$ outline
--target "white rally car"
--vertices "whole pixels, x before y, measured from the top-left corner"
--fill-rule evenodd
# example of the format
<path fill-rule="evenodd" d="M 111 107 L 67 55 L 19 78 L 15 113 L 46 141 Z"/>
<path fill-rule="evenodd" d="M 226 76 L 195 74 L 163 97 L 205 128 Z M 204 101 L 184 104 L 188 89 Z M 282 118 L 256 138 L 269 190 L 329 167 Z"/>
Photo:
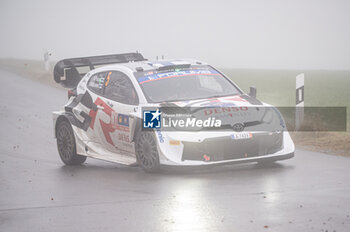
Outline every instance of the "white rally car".
<path fill-rule="evenodd" d="M 156 171 L 162 166 L 199 166 L 251 162 L 272 162 L 294 157 L 294 144 L 286 128 L 283 118 L 277 109 L 256 99 L 256 91 L 253 87 L 247 95 L 223 74 L 211 66 L 199 61 L 186 59 L 174 60 L 148 61 L 139 53 L 124 54 L 65 59 L 57 63 L 54 69 L 54 80 L 68 90 L 69 101 L 61 111 L 53 112 L 53 119 L 59 154 L 65 164 L 81 164 L 89 157 L 130 165 L 138 164 L 146 171 Z M 202 112 L 208 119 L 220 120 L 220 124 L 210 123 L 197 123 L 190 118 L 188 122 L 176 124 L 176 119 L 169 117 L 175 108 L 179 112 L 191 112 L 193 117 Z M 167 114 L 162 115 L 167 108 Z"/>

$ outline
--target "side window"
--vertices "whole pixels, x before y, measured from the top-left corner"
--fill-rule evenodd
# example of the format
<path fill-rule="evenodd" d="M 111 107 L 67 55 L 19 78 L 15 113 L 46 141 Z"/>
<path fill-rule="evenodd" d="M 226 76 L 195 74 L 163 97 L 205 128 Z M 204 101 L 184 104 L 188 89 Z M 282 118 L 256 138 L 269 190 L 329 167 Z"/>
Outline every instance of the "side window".
<path fill-rule="evenodd" d="M 134 105 L 138 104 L 138 99 L 137 94 L 132 84 L 127 75 L 121 72 L 117 71 L 110 71 L 107 75 L 105 83 L 105 87 L 104 94 L 105 97 L 118 102 L 125 104 L 129 104 Z"/>
<path fill-rule="evenodd" d="M 107 72 L 102 72 L 100 73 L 94 74 L 90 79 L 87 85 L 88 89 L 89 89 L 93 92 L 97 94 L 102 95 L 103 93 L 104 85 Z"/>

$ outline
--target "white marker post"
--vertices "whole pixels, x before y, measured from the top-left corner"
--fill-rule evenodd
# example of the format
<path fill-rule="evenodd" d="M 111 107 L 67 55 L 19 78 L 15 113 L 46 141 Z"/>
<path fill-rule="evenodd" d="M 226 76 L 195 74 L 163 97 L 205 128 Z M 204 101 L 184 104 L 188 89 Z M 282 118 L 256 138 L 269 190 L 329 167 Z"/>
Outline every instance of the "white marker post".
<path fill-rule="evenodd" d="M 49 58 L 51 54 L 47 51 L 45 51 L 44 54 L 44 63 L 45 71 L 49 71 L 50 67 Z"/>
<path fill-rule="evenodd" d="M 304 73 L 302 73 L 296 76 L 296 103 L 295 126 L 295 130 L 299 130 L 300 126 L 303 122 L 304 118 Z"/>

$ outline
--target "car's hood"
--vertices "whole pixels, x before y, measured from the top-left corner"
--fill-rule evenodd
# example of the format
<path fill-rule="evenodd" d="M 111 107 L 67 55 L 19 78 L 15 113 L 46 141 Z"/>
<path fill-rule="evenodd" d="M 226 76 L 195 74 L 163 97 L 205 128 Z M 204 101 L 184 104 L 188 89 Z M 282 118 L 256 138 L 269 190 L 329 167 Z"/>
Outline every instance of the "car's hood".
<path fill-rule="evenodd" d="M 149 107 L 160 108 L 164 115 L 185 115 L 183 116 L 189 115 L 198 119 L 205 120 L 209 118 L 213 119 L 220 120 L 224 128 L 231 128 L 236 124 L 242 124 L 246 130 L 271 131 L 280 130 L 284 128 L 284 121 L 278 110 L 270 105 L 261 102 L 247 95 L 233 95 L 235 96 L 230 96 L 206 99 L 202 99 L 186 101 L 171 102 L 149 105 Z"/>
<path fill-rule="evenodd" d="M 172 102 L 169 104 L 174 104 L 180 107 L 221 107 L 242 106 L 248 106 L 246 107 L 264 105 L 262 102 L 247 95 L 234 95 L 232 96 L 219 97 L 215 98 L 201 99 L 185 101 Z M 166 105 L 170 103 L 168 103 L 163 104 Z"/>

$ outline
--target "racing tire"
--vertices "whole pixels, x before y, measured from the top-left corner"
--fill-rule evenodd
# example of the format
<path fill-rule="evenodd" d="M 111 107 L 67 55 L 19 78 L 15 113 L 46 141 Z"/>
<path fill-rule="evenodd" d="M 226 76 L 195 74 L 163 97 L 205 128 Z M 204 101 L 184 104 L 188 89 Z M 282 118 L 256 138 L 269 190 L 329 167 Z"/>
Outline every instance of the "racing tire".
<path fill-rule="evenodd" d="M 76 144 L 74 134 L 72 127 L 68 121 L 64 120 L 63 120 L 59 122 L 58 123 L 56 129 L 56 134 L 57 146 L 60 157 L 63 162 L 67 165 L 78 165 L 84 163 L 87 158 L 86 156 L 78 155 L 76 152 Z"/>
<path fill-rule="evenodd" d="M 157 143 L 153 132 L 149 131 L 139 131 L 139 132 L 136 137 L 135 150 L 137 161 L 139 165 L 146 172 L 155 173 L 153 172 L 158 172 L 160 169 L 159 155 L 158 152 Z"/>

